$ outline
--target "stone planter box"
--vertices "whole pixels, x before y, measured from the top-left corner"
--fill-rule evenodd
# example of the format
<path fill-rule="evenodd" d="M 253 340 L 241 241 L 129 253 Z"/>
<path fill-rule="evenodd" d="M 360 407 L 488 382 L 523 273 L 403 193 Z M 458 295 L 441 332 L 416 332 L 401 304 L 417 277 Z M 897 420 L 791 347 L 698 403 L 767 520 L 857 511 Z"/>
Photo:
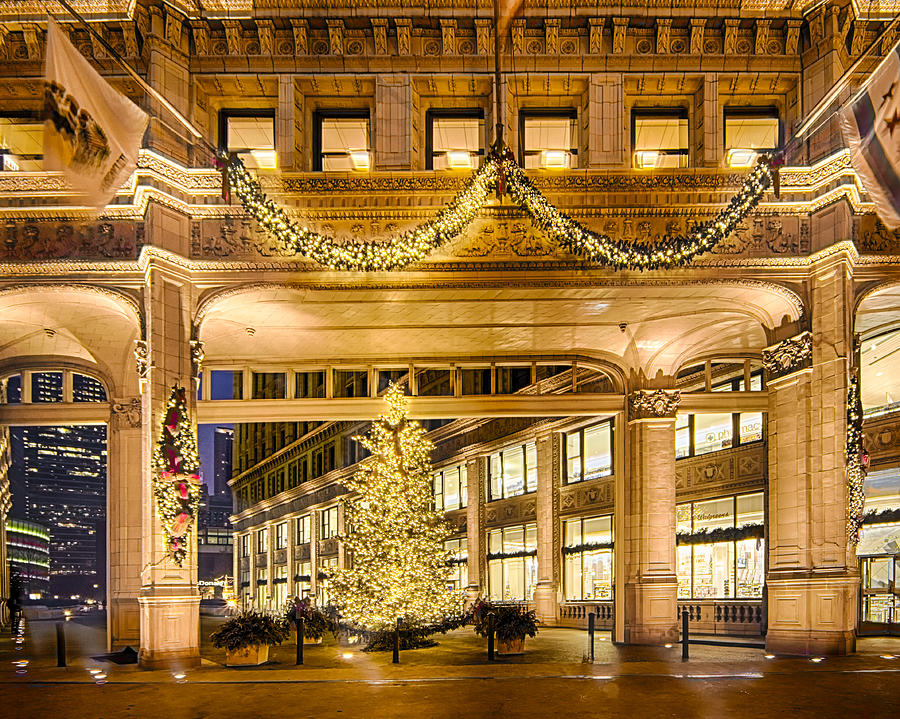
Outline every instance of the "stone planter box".
<path fill-rule="evenodd" d="M 323 636 L 316 639 L 311 638 L 307 636 L 304 636 L 304 645 L 320 645 L 323 641 Z M 289 643 L 296 645 L 296 629 L 291 629 L 289 637 L 287 641 Z"/>
<path fill-rule="evenodd" d="M 253 645 L 237 650 L 226 650 L 226 666 L 248 666 L 259 665 L 268 661 L 269 645 Z"/>
<path fill-rule="evenodd" d="M 499 655 L 515 655 L 524 654 L 525 637 L 515 639 L 513 640 L 506 640 L 498 639 L 496 653 Z"/>

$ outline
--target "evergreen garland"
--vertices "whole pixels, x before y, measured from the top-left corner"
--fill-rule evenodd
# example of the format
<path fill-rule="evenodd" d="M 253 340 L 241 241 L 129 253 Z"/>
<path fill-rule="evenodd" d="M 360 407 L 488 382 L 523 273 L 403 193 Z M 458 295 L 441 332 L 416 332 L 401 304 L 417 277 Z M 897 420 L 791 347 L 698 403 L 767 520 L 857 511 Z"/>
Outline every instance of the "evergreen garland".
<path fill-rule="evenodd" d="M 753 538 L 764 539 L 764 524 L 749 524 L 741 527 L 718 528 L 710 530 L 701 530 L 691 533 L 677 533 L 676 540 L 677 545 L 692 545 L 731 541 L 738 541 Z"/>
<path fill-rule="evenodd" d="M 562 553 L 566 555 L 599 550 L 611 549 L 615 546 L 613 542 L 591 542 L 568 546 L 562 547 Z"/>
<path fill-rule="evenodd" d="M 900 508 L 889 508 L 880 512 L 872 511 L 866 513 L 861 522 L 864 525 L 889 523 L 900 522 Z"/>
<path fill-rule="evenodd" d="M 537 556 L 537 549 L 533 550 L 522 550 L 514 552 L 504 553 L 505 552 L 487 553 L 487 559 L 490 560 L 507 559 L 529 557 Z"/>
<path fill-rule="evenodd" d="M 153 489 L 159 517 L 164 531 L 166 553 L 176 565 L 182 566 L 188 551 L 191 533 L 198 514 L 200 499 L 199 477 L 198 473 L 200 465 L 194 430 L 187 411 L 184 388 L 174 385 L 164 413 L 160 436 L 153 453 Z"/>

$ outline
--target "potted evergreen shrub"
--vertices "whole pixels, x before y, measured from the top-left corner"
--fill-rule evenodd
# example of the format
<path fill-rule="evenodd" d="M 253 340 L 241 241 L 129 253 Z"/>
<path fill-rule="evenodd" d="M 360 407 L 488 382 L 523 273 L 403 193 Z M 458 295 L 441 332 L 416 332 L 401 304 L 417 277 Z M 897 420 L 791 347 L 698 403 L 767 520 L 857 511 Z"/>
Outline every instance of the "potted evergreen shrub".
<path fill-rule="evenodd" d="M 210 636 L 214 647 L 226 649 L 226 666 L 237 666 L 258 665 L 264 663 L 268 660 L 269 647 L 280 643 L 289 635 L 285 624 L 269 615 L 251 610 L 245 610 L 229 619 Z"/>
<path fill-rule="evenodd" d="M 296 618 L 303 617 L 304 644 L 320 644 L 326 632 L 332 629 L 332 622 L 322 611 L 315 606 L 309 597 L 300 600 L 296 597 L 286 603 L 283 618 L 289 632 L 293 635 L 296 630 Z M 292 636 L 296 641 L 296 635 Z"/>
<path fill-rule="evenodd" d="M 497 654 L 502 655 L 523 654 L 526 635 L 534 637 L 537 632 L 539 623 L 533 610 L 514 605 L 496 605 L 483 601 L 476 604 L 473 611 L 475 633 L 483 637 L 487 637 L 489 633 L 489 616 L 493 614 L 493 623 L 494 631 L 497 642 Z"/>

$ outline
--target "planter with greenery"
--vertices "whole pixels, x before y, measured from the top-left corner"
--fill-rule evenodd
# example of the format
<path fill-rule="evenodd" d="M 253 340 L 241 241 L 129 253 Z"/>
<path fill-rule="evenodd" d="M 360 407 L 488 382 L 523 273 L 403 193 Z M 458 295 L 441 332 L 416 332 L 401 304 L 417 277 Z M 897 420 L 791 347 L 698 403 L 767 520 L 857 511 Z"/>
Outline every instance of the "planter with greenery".
<path fill-rule="evenodd" d="M 292 637 L 296 641 L 296 618 L 303 617 L 304 644 L 320 644 L 325 634 L 329 631 L 333 631 L 332 622 L 326 614 L 315 606 L 308 597 L 301 600 L 296 598 L 287 602 L 284 608 L 283 619 Z"/>
<path fill-rule="evenodd" d="M 497 654 L 520 654 L 524 652 L 524 645 L 526 636 L 534 637 L 538 629 L 538 621 L 533 610 L 515 605 L 495 605 L 485 601 L 477 602 L 473 609 L 474 625 L 475 632 L 483 637 L 487 637 L 489 633 L 489 617 L 493 614 L 493 624 L 497 645 Z"/>
<path fill-rule="evenodd" d="M 268 659 L 269 646 L 280 644 L 289 635 L 284 623 L 269 615 L 251 610 L 244 610 L 225 622 L 210 637 L 214 646 L 226 650 L 226 666 L 255 665 L 265 663 Z"/>

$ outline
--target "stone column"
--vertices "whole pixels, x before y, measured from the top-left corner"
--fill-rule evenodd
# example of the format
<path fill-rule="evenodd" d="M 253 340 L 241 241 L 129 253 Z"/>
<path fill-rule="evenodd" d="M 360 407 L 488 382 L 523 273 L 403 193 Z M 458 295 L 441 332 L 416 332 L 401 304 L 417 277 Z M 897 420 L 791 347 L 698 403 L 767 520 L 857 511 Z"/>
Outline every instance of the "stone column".
<path fill-rule="evenodd" d="M 411 128 L 412 88 L 408 75 L 383 75 L 376 76 L 374 132 L 374 149 L 375 168 L 379 170 L 411 170 Z"/>
<path fill-rule="evenodd" d="M 559 434 L 551 432 L 543 432 L 536 437 L 537 457 L 537 485 L 536 508 L 538 580 L 534 595 L 534 602 L 537 617 L 544 623 L 553 624 L 557 623 L 559 602 L 558 589 L 559 567 L 558 569 L 559 533 L 554 505 L 557 501 L 557 481 L 559 453 L 558 448 Z"/>
<path fill-rule="evenodd" d="M 157 257 L 150 257 L 145 268 L 145 311 L 149 358 L 146 383 L 142 398 L 142 415 L 145 419 L 142 454 L 138 455 L 143 479 L 141 496 L 142 518 L 140 616 L 140 664 L 149 668 L 198 666 L 199 662 L 199 593 L 197 587 L 197 531 L 192 531 L 188 554 L 182 566 L 177 565 L 167 554 L 162 524 L 159 519 L 153 489 L 152 456 L 173 384 L 187 388 L 188 411 L 193 411 L 193 375 L 189 344 L 191 303 L 189 279 L 175 266 Z"/>
<path fill-rule="evenodd" d="M 624 603 L 616 603 L 624 608 L 624 617 L 616 617 L 617 628 L 622 621 L 623 641 L 632 644 L 660 644 L 677 640 L 676 603 L 677 589 L 675 539 L 675 472 L 674 421 L 681 395 L 675 390 L 638 390 L 628 396 L 629 418 L 627 428 L 628 475 L 625 479 L 621 506 L 617 501 L 616 513 L 622 512 L 623 537 L 616 536 L 616 552 L 623 552 L 624 584 Z"/>
<path fill-rule="evenodd" d="M 768 605 L 767 647 L 770 651 L 797 654 L 843 654 L 854 651 L 859 582 L 855 548 L 850 545 L 847 528 L 848 498 L 844 458 L 849 361 L 852 354 L 852 280 L 846 259 L 839 256 L 823 262 L 811 281 L 811 331 L 800 333 L 764 350 L 769 398 L 768 426 L 769 476 L 767 601 Z"/>
<path fill-rule="evenodd" d="M 142 401 L 139 396 L 114 401 L 107 431 L 107 490 L 108 494 L 107 529 L 107 631 L 109 648 L 139 643 L 140 613 L 138 602 L 141 586 L 142 553 L 141 548 L 142 526 L 141 486 L 142 474 L 135 458 L 141 457 L 142 435 Z"/>
<path fill-rule="evenodd" d="M 255 608 L 256 594 L 256 559 L 257 555 L 256 550 L 256 531 L 249 531 L 250 541 L 250 550 L 248 559 L 249 571 L 249 585 L 247 588 L 250 599 L 248 604 L 243 607 L 245 609 Z"/>
<path fill-rule="evenodd" d="M 470 604 L 483 594 L 482 577 L 482 567 L 486 550 L 484 546 L 483 515 L 483 510 L 485 498 L 484 485 L 484 479 L 482 475 L 483 458 L 471 457 L 466 461 L 467 479 L 467 552 L 468 586 L 466 592 L 466 601 Z"/>
<path fill-rule="evenodd" d="M 318 563 L 319 553 L 318 541 L 319 531 L 319 510 L 312 510 L 310 513 L 310 595 L 314 604 L 317 600 L 318 573 L 319 569 Z"/>
<path fill-rule="evenodd" d="M 294 570 L 295 562 L 295 542 L 297 534 L 297 518 L 290 518 L 286 520 L 287 522 L 287 544 L 285 552 L 287 571 L 287 583 L 286 590 L 287 598 L 290 599 L 297 594 L 297 590 L 294 578 L 295 574 Z"/>
<path fill-rule="evenodd" d="M 266 587 L 264 608 L 269 610 L 273 609 L 274 587 L 274 565 L 275 543 L 275 523 L 270 520 L 266 525 L 268 539 L 266 557 L 267 581 Z"/>

